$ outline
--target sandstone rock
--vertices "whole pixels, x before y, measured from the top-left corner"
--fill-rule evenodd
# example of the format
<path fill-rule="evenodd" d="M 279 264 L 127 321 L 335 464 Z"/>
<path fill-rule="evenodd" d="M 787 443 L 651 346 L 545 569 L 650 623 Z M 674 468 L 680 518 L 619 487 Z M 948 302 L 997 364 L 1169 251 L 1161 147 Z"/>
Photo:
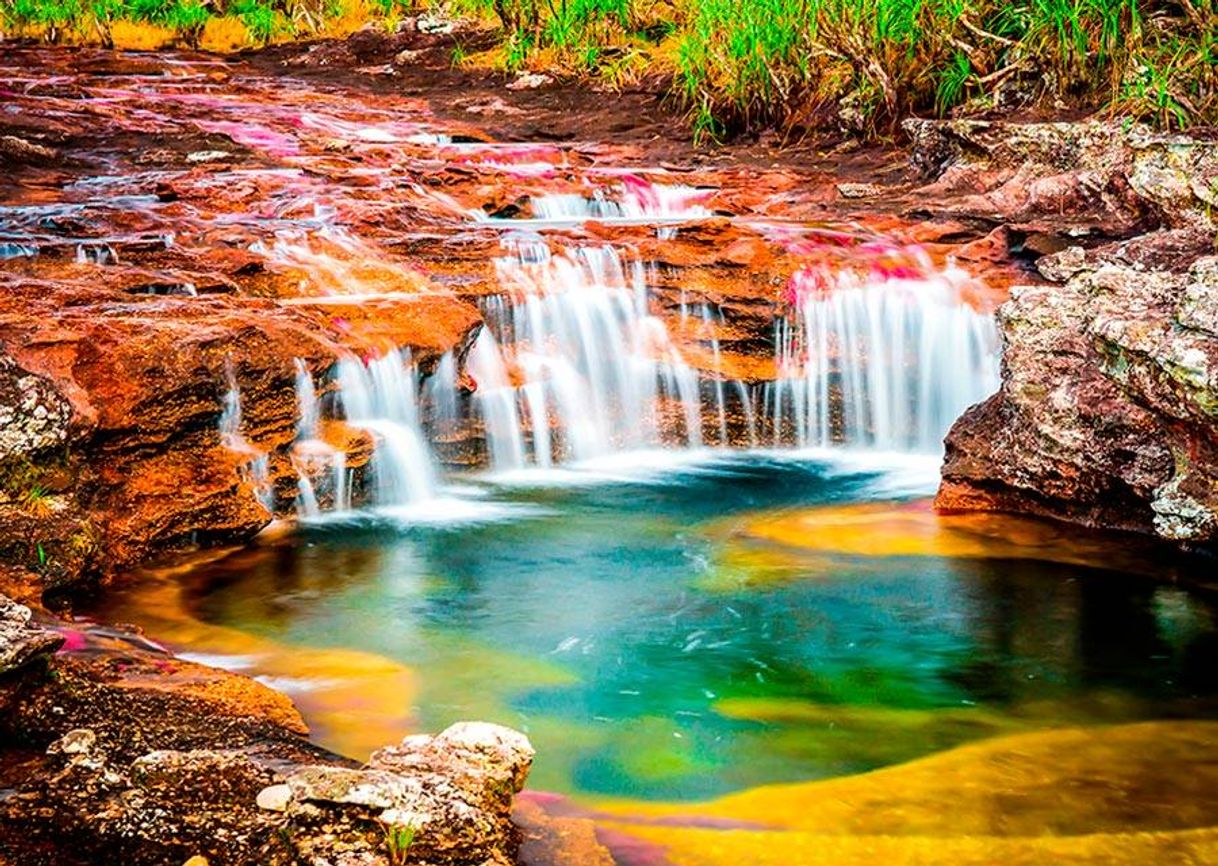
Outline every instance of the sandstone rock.
<path fill-rule="evenodd" d="M 877 184 L 867 183 L 839 183 L 836 188 L 843 198 L 850 199 L 859 199 L 872 198 L 879 195 L 883 192 L 883 188 Z"/>
<path fill-rule="evenodd" d="M 294 798 L 300 800 L 374 807 L 378 809 L 387 809 L 418 798 L 422 795 L 421 786 L 408 784 L 402 778 L 389 773 L 372 770 L 355 770 L 338 767 L 319 765 L 301 768 L 288 777 L 287 784 Z"/>
<path fill-rule="evenodd" d="M 54 148 L 14 135 L 1 135 L 0 140 L 0 162 L 9 161 L 16 163 L 45 164 L 54 162 L 59 158 L 59 154 Z"/>
<path fill-rule="evenodd" d="M 34 375 L 20 368 L 12 357 L 0 350 L 0 461 L 29 456 L 65 443 L 70 435 L 69 424 L 72 419 L 72 405 L 46 378 Z"/>
<path fill-rule="evenodd" d="M 999 313 L 1005 344 L 1002 390 L 986 402 L 969 410 L 949 433 L 938 504 L 943 509 L 991 509 L 1035 512 L 1091 525 L 1154 533 L 1167 540 L 1211 547 L 1218 541 L 1218 339 L 1215 333 L 1215 259 L 1205 257 L 1186 274 L 1101 263 L 1074 275 L 1063 287 L 1019 287 Z"/>
<path fill-rule="evenodd" d="M 1182 135 L 1171 136 L 1143 134 L 1139 132 L 1129 136 L 1133 152 L 1133 163 L 1128 175 L 1129 184 L 1139 195 L 1158 206 L 1168 226 L 1173 228 L 1198 227 L 1211 232 L 1216 229 L 1215 210 L 1218 206 L 1218 140 L 1201 140 Z"/>
<path fill-rule="evenodd" d="M 506 89 L 515 91 L 536 89 L 553 83 L 553 78 L 543 73 L 521 73 L 512 81 L 505 85 Z"/>
<path fill-rule="evenodd" d="M 1087 267 L 1086 254 L 1083 248 L 1079 246 L 1071 246 L 1059 252 L 1043 256 L 1037 260 L 1036 265 L 1038 270 L 1045 278 L 1054 282 L 1064 282 Z"/>
<path fill-rule="evenodd" d="M 59 754 L 71 756 L 78 755 L 87 755 L 97 749 L 97 735 L 93 730 L 85 728 L 78 728 L 70 731 L 47 747 L 47 754 L 55 755 Z"/>
<path fill-rule="evenodd" d="M 257 794 L 256 805 L 261 809 L 278 812 L 286 811 L 292 799 L 292 789 L 286 784 L 274 784 L 263 789 Z"/>
<path fill-rule="evenodd" d="M 1114 121 L 1090 121 L 1070 123 L 1021 123 L 972 120 L 909 120 L 902 125 L 912 141 L 911 164 L 928 184 L 915 192 L 916 208 L 927 209 L 926 200 L 943 202 L 929 207 L 945 213 L 974 216 L 1069 235 L 1121 236 L 1158 225 L 1170 228 L 1200 227 L 1213 231 L 1213 204 L 1218 195 L 1218 140 L 1154 135 L 1145 126 Z"/>
<path fill-rule="evenodd" d="M 518 732 L 502 726 L 487 723 L 466 722 L 454 724 L 437 736 L 419 735 L 405 738 L 399 745 L 380 749 L 371 756 L 369 763 L 371 767 L 399 773 L 422 773 L 444 777 L 473 798 L 491 797 L 489 801 L 477 802 L 478 807 L 491 811 L 509 807 L 512 796 L 522 789 L 535 753 L 527 738 Z"/>
<path fill-rule="evenodd" d="M 4 596 L 0 596 L 0 675 L 22 668 L 36 659 L 51 654 L 63 644 L 62 636 L 54 632 L 48 631 L 30 622 L 32 614 L 29 608 L 13 601 Z"/>
<path fill-rule="evenodd" d="M 400 828 L 412 836 L 410 862 L 425 866 L 509 866 L 520 836 L 511 822 L 512 792 L 523 783 L 533 752 L 524 736 L 494 725 L 460 724 L 440 735 L 409 738 L 392 753 L 422 757 L 363 769 L 308 744 L 297 731 L 249 709 L 206 702 L 158 667 L 129 669 L 148 652 L 127 643 L 120 657 L 57 655 L 51 676 L 25 682 L 0 679 L 0 751 L 20 742 L 48 742 L 41 763 L 0 761 L 0 785 L 14 794 L 0 799 L 0 846 L 15 837 L 36 854 L 28 866 L 51 866 L 69 849 L 74 862 L 121 862 L 128 866 L 155 866 L 200 857 L 234 866 L 265 866 L 269 863 L 384 865 L 388 828 Z M 214 672 L 235 682 L 246 679 L 232 673 Z"/>

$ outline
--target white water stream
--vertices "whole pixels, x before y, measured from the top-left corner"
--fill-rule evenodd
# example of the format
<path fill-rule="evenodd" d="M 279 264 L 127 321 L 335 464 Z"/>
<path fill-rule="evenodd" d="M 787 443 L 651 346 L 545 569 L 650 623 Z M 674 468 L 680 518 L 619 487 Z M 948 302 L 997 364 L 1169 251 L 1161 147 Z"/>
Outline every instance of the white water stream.
<path fill-rule="evenodd" d="M 323 440 L 324 411 L 371 436 L 375 447 L 364 479 L 373 506 L 411 506 L 437 496 L 441 446 L 465 438 L 483 442 L 483 460 L 496 472 L 545 471 L 659 449 L 694 452 L 707 447 L 839 448 L 935 455 L 949 426 L 964 409 L 998 387 L 998 337 L 992 316 L 976 311 L 961 299 L 968 278 L 959 271 L 923 268 L 892 278 L 844 273 L 831 277 L 832 288 L 794 297 L 789 314 L 775 321 L 776 379 L 749 383 L 695 370 L 684 358 L 654 306 L 655 267 L 612 245 L 572 244 L 536 232 L 547 222 L 649 220 L 664 228 L 709 216 L 703 191 L 626 182 L 612 196 L 548 195 L 531 200 L 531 218 L 481 220 L 502 229 L 501 254 L 494 262 L 501 293 L 482 298 L 483 327 L 464 359 L 465 382 L 457 358 L 447 353 L 424 382 L 407 356 L 394 350 L 372 360 L 342 359 L 336 365 L 334 400 L 318 401 L 316 384 L 302 361 L 297 365 L 298 431 L 291 458 L 299 479 L 298 513 L 307 517 L 351 508 L 351 486 L 345 452 Z M 688 304 L 682 292 L 681 320 L 695 328 L 717 371 L 722 356 L 716 333 L 727 324 L 723 311 L 707 303 Z M 265 460 L 240 437 L 240 398 L 233 382 L 220 428 L 229 447 L 250 452 L 249 477 L 267 491 Z M 332 283 L 336 276 L 328 266 L 317 283 Z"/>

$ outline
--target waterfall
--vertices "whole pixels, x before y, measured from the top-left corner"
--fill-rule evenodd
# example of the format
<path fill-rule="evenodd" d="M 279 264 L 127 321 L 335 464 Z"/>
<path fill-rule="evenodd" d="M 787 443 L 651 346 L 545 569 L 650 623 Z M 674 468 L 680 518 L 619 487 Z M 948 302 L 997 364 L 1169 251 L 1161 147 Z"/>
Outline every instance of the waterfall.
<path fill-rule="evenodd" d="M 375 440 L 375 449 L 370 463 L 374 504 L 385 506 L 412 504 L 432 498 L 436 488 L 434 461 L 428 441 L 423 434 L 418 411 L 418 383 L 414 368 L 400 351 L 390 351 L 380 358 L 363 362 L 351 356 L 338 363 L 339 399 L 349 425 L 369 432 Z"/>
<path fill-rule="evenodd" d="M 240 479 L 252 487 L 259 502 L 269 512 L 274 512 L 274 492 L 270 481 L 268 456 L 248 442 L 242 432 L 242 408 L 240 391 L 232 361 L 227 361 L 225 366 L 226 390 L 223 399 L 223 406 L 218 425 L 221 442 L 224 447 L 243 458 L 237 469 Z"/>
<path fill-rule="evenodd" d="M 704 219 L 713 215 L 702 203 L 712 191 L 681 185 L 656 184 L 631 176 L 625 176 L 620 186 L 609 190 L 597 189 L 591 196 L 569 193 L 537 196 L 530 200 L 532 214 L 537 219 L 557 222 L 595 220 L 646 220 L 651 221 Z"/>
<path fill-rule="evenodd" d="M 449 351 L 442 356 L 432 376 L 428 378 L 425 389 L 426 397 L 430 410 L 430 421 L 433 438 L 444 439 L 458 432 L 461 418 L 461 408 L 457 385 L 458 369 L 453 352 Z"/>
<path fill-rule="evenodd" d="M 291 453 L 291 461 L 298 479 L 297 513 L 305 517 L 317 517 L 322 511 L 321 496 L 331 496 L 331 511 L 346 511 L 351 507 L 345 453 L 321 439 L 320 426 L 321 414 L 312 375 L 304 361 L 298 357 L 295 361 L 296 373 L 295 385 L 298 412 L 297 435 Z"/>
<path fill-rule="evenodd" d="M 646 276 L 640 262 L 627 268 L 613 247 L 584 247 L 556 254 L 526 235 L 503 239 L 507 255 L 495 261 L 500 281 L 508 295 L 483 303 L 488 324 L 471 351 L 467 369 L 477 382 L 476 403 L 483 420 L 491 464 L 498 469 L 517 469 L 527 465 L 548 466 L 554 460 L 586 460 L 615 451 L 663 444 L 664 414 L 676 406 L 684 425 L 684 445 L 701 445 L 701 425 L 697 377 L 674 347 L 662 322 L 648 312 Z"/>
<path fill-rule="evenodd" d="M 776 330 L 779 376 L 771 388 L 769 409 L 776 437 L 789 430 L 799 446 L 826 446 L 837 443 L 879 450 L 936 452 L 949 426 L 967 407 L 993 393 L 999 382 L 998 334 L 994 319 L 961 302 L 959 287 L 963 274 L 951 270 L 926 276 L 862 281 L 843 276 L 832 289 L 808 293 L 798 300 L 791 319 L 781 320 Z"/>

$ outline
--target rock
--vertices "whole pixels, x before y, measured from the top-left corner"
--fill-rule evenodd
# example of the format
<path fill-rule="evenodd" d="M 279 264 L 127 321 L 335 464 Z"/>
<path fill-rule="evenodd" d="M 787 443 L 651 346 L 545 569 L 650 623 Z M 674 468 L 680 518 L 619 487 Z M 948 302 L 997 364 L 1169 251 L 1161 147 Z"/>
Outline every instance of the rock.
<path fill-rule="evenodd" d="M 64 444 L 70 437 L 69 425 L 73 416 L 71 404 L 46 378 L 32 374 L 20 368 L 11 356 L 0 349 L 0 462 L 29 457 Z"/>
<path fill-rule="evenodd" d="M 419 32 L 429 34 L 449 34 L 455 31 L 457 28 L 456 22 L 450 19 L 430 14 L 422 14 L 416 19 L 415 26 Z"/>
<path fill-rule="evenodd" d="M 274 784 L 263 789 L 257 794 L 256 805 L 261 809 L 278 812 L 286 811 L 293 797 L 291 787 L 286 784 Z"/>
<path fill-rule="evenodd" d="M 1218 257 L 1199 258 L 1187 274 L 1099 262 L 1070 277 L 1066 285 L 1016 288 L 999 313 L 1004 339 L 1003 382 L 998 394 L 967 412 L 950 431 L 937 505 L 945 510 L 970 509 L 1029 511 L 1094 526 L 1154 533 L 1164 539 L 1206 547 L 1218 540 L 1218 275 Z"/>
<path fill-rule="evenodd" d="M 419 758 L 363 768 L 308 744 L 299 730 L 263 713 L 263 707 L 215 701 L 212 689 L 189 689 L 165 659 L 126 641 L 118 656 L 65 654 L 53 657 L 49 676 L 26 680 L 0 679 L 0 805 L 0 848 L 14 838 L 35 854 L 30 866 L 63 862 L 120 862 L 127 866 L 154 866 L 196 858 L 237 866 L 261 866 L 278 862 L 383 864 L 387 834 L 394 826 L 411 835 L 411 862 L 436 866 L 506 866 L 514 862 L 519 835 L 511 821 L 512 793 L 523 784 L 533 752 L 524 736 L 499 726 L 462 723 L 437 736 L 411 737 L 390 752 Z M 39 760 L 5 761 L 7 748 L 28 742 L 47 744 Z M 216 671 L 212 675 L 256 690 L 264 688 L 236 674 Z M 191 666 L 192 677 L 204 677 L 206 668 Z"/>
<path fill-rule="evenodd" d="M 912 140 L 911 164 L 928 185 L 914 191 L 915 209 L 986 218 L 1037 231 L 1054 231 L 1069 236 L 1095 234 L 1108 237 L 1126 235 L 1159 226 L 1176 229 L 1201 227 L 1213 231 L 1214 198 L 1218 198 L 1218 140 L 1156 135 L 1142 125 L 1113 121 L 1042 123 L 909 119 L 901 125 Z M 927 201 L 943 202 L 928 208 Z"/>
<path fill-rule="evenodd" d="M 859 199 L 872 198 L 882 194 L 883 188 L 877 184 L 869 183 L 841 183 L 835 186 L 843 198 L 850 199 Z"/>
<path fill-rule="evenodd" d="M 405 784 L 402 778 L 390 773 L 320 765 L 301 768 L 288 777 L 287 784 L 294 799 L 330 803 L 374 807 L 378 809 L 387 809 L 418 798 L 422 793 L 420 786 Z"/>
<path fill-rule="evenodd" d="M 396 54 L 393 59 L 393 64 L 397 66 L 405 67 L 413 65 L 427 56 L 430 52 L 426 49 L 404 49 Z"/>
<path fill-rule="evenodd" d="M 24 163 L 38 165 L 52 163 L 58 160 L 59 154 L 54 148 L 31 141 L 25 138 L 13 135 L 0 135 L 0 164 L 5 162 Z"/>
<path fill-rule="evenodd" d="M 1208 540 L 1214 537 L 1215 525 L 1218 521 L 1213 501 L 1207 506 L 1181 489 L 1188 476 L 1178 476 L 1156 490 L 1151 505 L 1154 512 L 1154 527 L 1157 533 L 1165 538 L 1176 541 Z"/>
<path fill-rule="evenodd" d="M 1086 268 L 1087 263 L 1085 250 L 1080 246 L 1075 245 L 1061 251 L 1040 257 L 1036 263 L 1037 270 L 1047 279 L 1054 282 L 1064 282 L 1072 276 Z"/>
<path fill-rule="evenodd" d="M 524 72 L 517 75 L 514 80 L 505 85 L 506 89 L 515 91 L 531 89 L 536 89 L 553 83 L 554 79 L 550 76 L 543 73 L 529 72 Z"/>
<path fill-rule="evenodd" d="M 21 669 L 37 659 L 51 654 L 63 644 L 63 636 L 30 623 L 33 614 L 29 608 L 0 595 L 0 675 Z"/>
<path fill-rule="evenodd" d="M 1218 207 L 1218 140 L 1201 140 L 1183 135 L 1132 134 L 1130 140 L 1133 151 L 1133 163 L 1128 175 L 1129 186 L 1141 197 L 1156 204 L 1163 214 L 1165 224 L 1170 228 L 1197 227 L 1212 233 L 1217 225 L 1214 212 Z"/>
<path fill-rule="evenodd" d="M 495 724 L 467 722 L 454 724 L 436 737 L 422 735 L 407 737 L 399 745 L 384 748 L 374 753 L 369 760 L 370 767 L 401 773 L 424 773 L 445 777 L 473 798 L 491 796 L 492 800 L 476 804 L 490 812 L 508 807 L 513 794 L 522 790 L 535 754 L 527 738 L 514 730 Z"/>
<path fill-rule="evenodd" d="M 70 731 L 47 747 L 47 754 L 52 755 L 58 754 L 71 756 L 78 755 L 88 755 L 97 748 L 97 735 L 93 730 L 85 728 L 78 728 Z"/>

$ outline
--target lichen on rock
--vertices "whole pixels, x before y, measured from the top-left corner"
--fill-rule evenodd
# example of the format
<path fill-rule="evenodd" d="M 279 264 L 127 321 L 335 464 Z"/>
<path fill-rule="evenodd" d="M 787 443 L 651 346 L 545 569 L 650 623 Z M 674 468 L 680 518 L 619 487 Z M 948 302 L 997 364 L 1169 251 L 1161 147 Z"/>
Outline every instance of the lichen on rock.
<path fill-rule="evenodd" d="M 1003 384 L 999 394 L 964 415 L 949 434 L 938 505 L 945 510 L 979 508 L 1035 512 L 1096 526 L 1152 532 L 1167 540 L 1209 546 L 1218 539 L 1218 351 L 1218 336 L 1213 327 L 1218 257 L 1202 257 L 1185 273 L 1139 269 L 1102 260 L 1075 274 L 1062 286 L 1027 287 L 1014 291 L 1000 314 L 1005 344 Z"/>

